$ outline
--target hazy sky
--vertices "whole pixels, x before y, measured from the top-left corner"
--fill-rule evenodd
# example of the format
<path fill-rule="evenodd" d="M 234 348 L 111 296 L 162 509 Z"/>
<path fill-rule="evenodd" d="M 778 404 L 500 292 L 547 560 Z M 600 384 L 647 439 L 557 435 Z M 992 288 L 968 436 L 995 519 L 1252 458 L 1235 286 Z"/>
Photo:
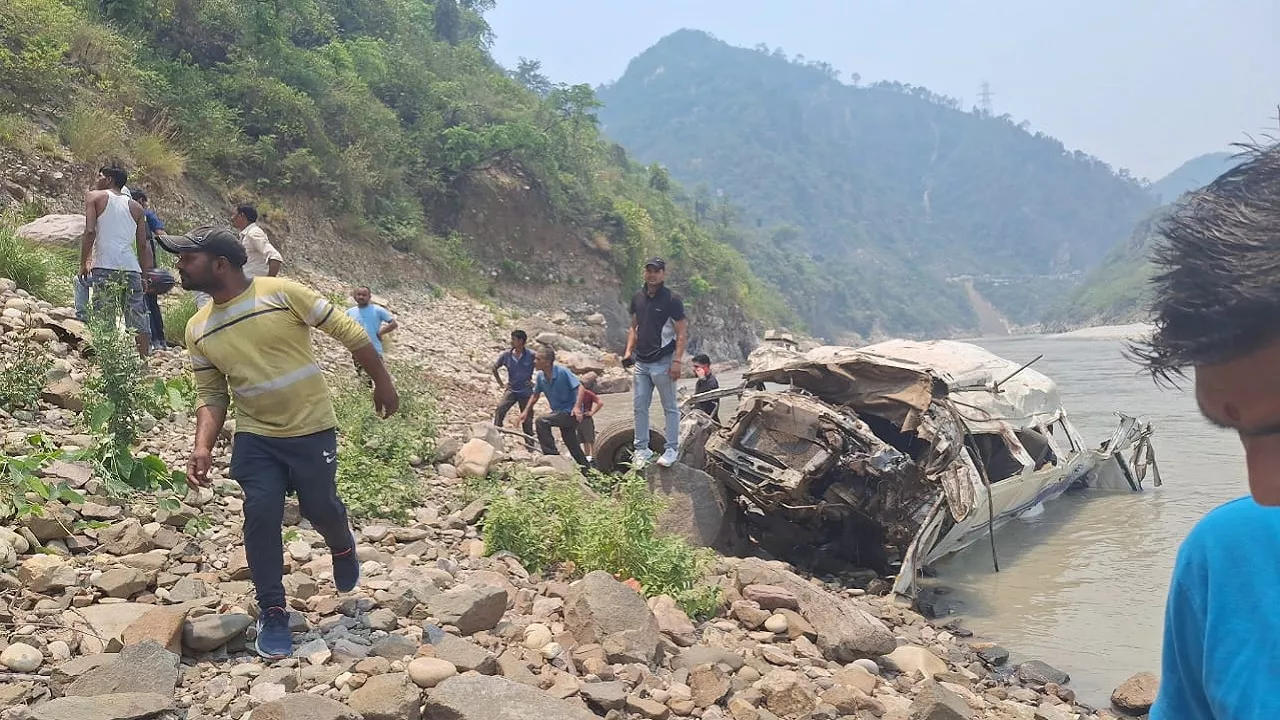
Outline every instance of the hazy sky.
<path fill-rule="evenodd" d="M 520 56 L 539 59 L 553 81 L 598 85 L 620 77 L 630 59 L 667 34 L 683 27 L 705 30 L 734 45 L 751 46 L 761 43 L 832 64 L 845 75 L 858 72 L 865 82 L 886 79 L 923 86 L 974 105 L 982 81 L 990 82 L 994 108 L 1110 163 L 1155 180 L 1191 157 L 1277 128 L 1277 105 L 1280 101 L 1280 0 L 975 0 L 880 0 L 500 0 L 488 18 L 496 34 L 495 57 L 510 68 Z"/>

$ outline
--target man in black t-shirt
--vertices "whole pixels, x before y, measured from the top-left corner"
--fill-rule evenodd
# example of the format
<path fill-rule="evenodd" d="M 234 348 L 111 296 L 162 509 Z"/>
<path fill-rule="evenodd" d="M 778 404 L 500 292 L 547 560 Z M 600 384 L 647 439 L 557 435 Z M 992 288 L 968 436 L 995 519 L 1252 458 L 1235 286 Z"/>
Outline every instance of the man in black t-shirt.
<path fill-rule="evenodd" d="M 676 392 L 676 381 L 681 377 L 681 362 L 687 342 L 687 323 L 682 298 L 665 286 L 665 261 L 657 256 L 646 261 L 644 270 L 645 286 L 634 294 L 629 307 L 631 322 L 623 361 L 626 366 L 634 365 L 634 383 L 635 463 L 640 467 L 652 460 L 653 453 L 649 446 L 649 414 L 654 388 L 658 390 L 665 420 L 666 442 L 664 452 L 657 462 L 661 467 L 670 467 L 677 460 L 680 418 Z"/>

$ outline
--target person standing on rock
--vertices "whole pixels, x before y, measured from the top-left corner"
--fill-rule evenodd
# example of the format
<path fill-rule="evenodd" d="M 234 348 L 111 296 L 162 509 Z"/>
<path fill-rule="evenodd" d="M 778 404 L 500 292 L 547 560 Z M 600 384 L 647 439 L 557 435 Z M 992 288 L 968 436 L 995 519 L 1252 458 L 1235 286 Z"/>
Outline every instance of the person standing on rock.
<path fill-rule="evenodd" d="M 360 568 L 346 510 L 336 489 L 337 452 L 336 419 L 328 387 L 312 349 L 311 329 L 317 328 L 344 344 L 372 379 L 374 407 L 383 418 L 398 410 L 399 400 L 393 382 L 365 330 L 316 291 L 288 279 L 246 276 L 247 252 L 233 232 L 225 228 L 204 227 L 182 236 L 162 235 L 157 240 L 164 249 L 179 256 L 176 265 L 183 288 L 205 292 L 213 299 L 187 322 L 185 336 L 197 390 L 195 445 L 188 463 L 188 483 L 208 487 L 213 451 L 233 397 L 236 405 L 236 425 L 229 474 L 244 490 L 244 537 L 246 554 L 260 610 L 256 651 L 266 659 L 284 658 L 293 652 L 282 577 L 282 528 L 285 496 L 292 489 L 297 495 L 301 512 L 321 535 L 332 553 L 334 583 L 339 592 L 350 592 L 359 582 Z"/>
<path fill-rule="evenodd" d="M 634 366 L 634 385 L 635 465 L 640 468 L 652 460 L 653 453 L 649 447 L 649 416 L 654 388 L 658 391 L 665 421 L 666 443 L 664 451 L 657 463 L 663 467 L 670 467 L 678 459 L 680 417 L 675 384 L 681 376 L 681 362 L 687 342 L 687 322 L 681 297 L 665 286 L 665 261 L 658 256 L 646 260 L 644 271 L 645 285 L 632 296 L 629 309 L 631 321 L 623 361 L 624 366 Z"/>
<path fill-rule="evenodd" d="M 545 346 L 536 353 L 535 362 L 537 373 L 532 397 L 520 416 L 521 425 L 527 421 L 540 397 L 546 395 L 552 413 L 538 417 L 536 421 L 536 431 L 542 454 L 554 456 L 559 454 L 551 431 L 554 426 L 560 428 L 561 437 L 575 462 L 585 470 L 590 466 L 579 443 L 578 426 L 583 416 L 583 400 L 586 389 L 573 372 L 566 367 L 555 362 L 555 350 Z"/>
<path fill-rule="evenodd" d="M 94 188 L 85 197 L 85 228 L 81 243 L 80 268 L 78 280 L 88 294 L 85 302 L 93 313 L 103 312 L 111 305 L 111 313 L 123 312 L 127 326 L 134 331 L 137 351 L 144 358 L 149 354 L 151 329 L 145 297 L 143 277 L 154 268 L 154 258 L 149 242 L 143 207 L 139 203 L 121 192 L 127 181 L 127 171 L 117 167 L 105 167 L 100 169 Z"/>
<path fill-rule="evenodd" d="M 495 426 L 501 428 L 509 411 L 517 404 L 521 410 L 522 428 L 526 438 L 526 444 L 531 453 L 534 449 L 533 440 L 534 434 L 532 414 L 523 412 L 528 408 L 533 391 L 533 376 L 535 369 L 535 353 L 527 348 L 527 334 L 522 329 L 513 330 L 510 336 L 511 348 L 500 355 L 492 366 L 492 373 L 501 388 L 506 387 L 506 393 L 496 410 L 493 422 Z M 507 379 L 505 384 L 498 370 L 505 367 L 507 371 Z"/>
<path fill-rule="evenodd" d="M 1174 381 L 1192 371 L 1195 397 L 1202 414 L 1211 424 L 1236 432 L 1243 446 L 1250 495 L 1216 507 L 1196 524 L 1178 550 L 1166 604 L 1160 685 L 1150 716 L 1153 720 L 1197 720 L 1280 717 L 1280 643 L 1280 616 L 1267 610 L 1280 592 L 1280 544 L 1280 325 L 1280 143 L 1266 148 L 1251 148 L 1240 163 L 1203 188 L 1187 195 L 1161 224 L 1153 256 L 1157 271 L 1152 281 L 1154 329 L 1148 339 L 1131 344 L 1131 352 L 1158 381 Z"/>
<path fill-rule="evenodd" d="M 384 354 L 382 339 L 388 333 L 395 331 L 399 326 L 395 318 L 385 307 L 371 302 L 371 290 L 366 286 L 361 286 L 352 291 L 352 296 L 357 306 L 347 309 L 346 314 L 363 327 L 369 337 L 370 341 L 380 357 Z M 360 364 L 356 361 L 356 368 L 357 374 L 367 378 Z"/>

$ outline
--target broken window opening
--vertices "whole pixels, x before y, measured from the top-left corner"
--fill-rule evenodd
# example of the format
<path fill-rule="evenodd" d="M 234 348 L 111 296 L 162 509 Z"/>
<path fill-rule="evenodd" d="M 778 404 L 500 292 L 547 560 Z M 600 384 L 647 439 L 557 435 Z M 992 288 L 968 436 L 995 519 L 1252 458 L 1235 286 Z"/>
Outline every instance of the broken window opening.
<path fill-rule="evenodd" d="M 1034 470 L 1039 470 L 1047 466 L 1057 465 L 1057 457 L 1047 437 L 1036 429 L 1032 428 L 1028 428 L 1015 431 L 1016 436 L 1032 459 L 1034 464 Z"/>
<path fill-rule="evenodd" d="M 991 483 L 996 483 L 1009 478 L 1019 476 L 1023 470 L 1023 465 L 1018 461 L 1002 435 L 995 433 L 975 433 L 970 436 L 974 447 L 978 449 L 978 455 Z"/>

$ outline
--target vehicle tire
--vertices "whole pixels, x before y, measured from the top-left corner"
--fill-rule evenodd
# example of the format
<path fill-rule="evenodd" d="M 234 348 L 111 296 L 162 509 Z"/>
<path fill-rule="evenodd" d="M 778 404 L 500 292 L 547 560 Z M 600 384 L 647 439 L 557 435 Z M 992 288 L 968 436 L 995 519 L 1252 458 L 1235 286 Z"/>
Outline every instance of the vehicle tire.
<path fill-rule="evenodd" d="M 633 453 L 635 435 L 633 422 L 629 420 L 619 420 L 597 430 L 594 460 L 596 468 L 603 472 L 624 472 L 628 469 Z M 656 455 L 664 451 L 666 440 L 661 431 L 651 427 L 649 438 L 649 447 Z"/>

